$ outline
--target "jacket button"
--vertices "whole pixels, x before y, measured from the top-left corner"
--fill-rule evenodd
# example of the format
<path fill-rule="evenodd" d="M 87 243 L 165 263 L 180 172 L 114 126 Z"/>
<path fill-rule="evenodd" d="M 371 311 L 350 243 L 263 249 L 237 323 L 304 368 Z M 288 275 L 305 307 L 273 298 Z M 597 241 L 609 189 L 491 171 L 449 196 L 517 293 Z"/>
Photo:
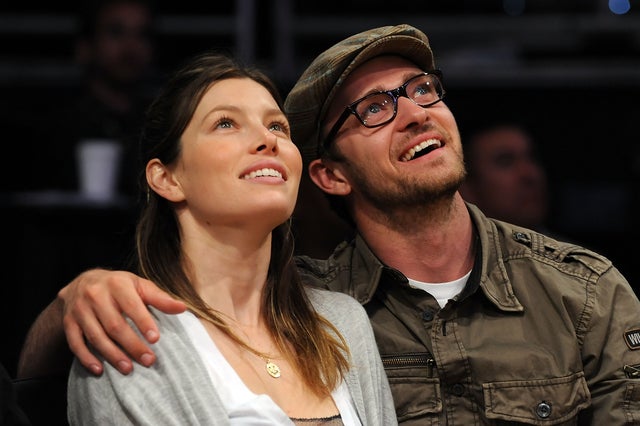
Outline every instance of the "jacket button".
<path fill-rule="evenodd" d="M 528 235 L 522 232 L 517 231 L 513 233 L 513 237 L 515 241 L 522 243 L 528 243 L 529 241 Z"/>
<path fill-rule="evenodd" d="M 425 321 L 432 321 L 434 317 L 433 313 L 431 310 L 427 310 L 422 313 L 422 319 Z"/>
<path fill-rule="evenodd" d="M 462 396 L 464 392 L 464 386 L 461 384 L 457 383 L 452 386 L 451 391 L 455 396 Z"/>
<path fill-rule="evenodd" d="M 538 404 L 535 411 L 538 416 L 539 417 L 544 419 L 548 418 L 551 414 L 551 405 L 548 403 L 543 401 Z"/>

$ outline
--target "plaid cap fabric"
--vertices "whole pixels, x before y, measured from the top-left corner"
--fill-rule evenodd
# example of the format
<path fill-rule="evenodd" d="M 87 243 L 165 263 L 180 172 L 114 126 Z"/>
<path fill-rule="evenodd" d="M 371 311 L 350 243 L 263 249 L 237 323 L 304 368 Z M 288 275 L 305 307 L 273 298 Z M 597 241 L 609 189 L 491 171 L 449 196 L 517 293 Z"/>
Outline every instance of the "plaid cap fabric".
<path fill-rule="evenodd" d="M 427 36 L 415 27 L 405 24 L 379 27 L 356 34 L 336 44 L 316 57 L 298 80 L 286 98 L 284 108 L 290 122 L 293 140 L 301 152 L 305 165 L 319 156 L 320 132 L 320 125 L 324 120 L 327 110 L 341 85 L 351 72 L 366 61 L 375 57 L 388 54 L 401 56 L 413 62 L 423 70 L 435 69 L 433 55 Z"/>

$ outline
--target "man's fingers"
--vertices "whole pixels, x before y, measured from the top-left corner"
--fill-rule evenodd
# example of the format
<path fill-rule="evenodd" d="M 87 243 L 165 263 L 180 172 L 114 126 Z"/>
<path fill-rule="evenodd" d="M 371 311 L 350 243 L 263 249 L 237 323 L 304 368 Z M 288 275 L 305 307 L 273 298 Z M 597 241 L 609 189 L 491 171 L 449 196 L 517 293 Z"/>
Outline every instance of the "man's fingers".
<path fill-rule="evenodd" d="M 133 297 L 123 292 L 113 295 L 124 314 L 131 319 L 140 332 L 149 343 L 155 343 L 159 338 L 159 333 L 155 321 L 146 306 L 150 305 L 168 314 L 173 314 L 183 312 L 186 308 L 184 303 L 175 299 L 159 288 L 149 280 L 138 278 L 135 286 L 139 297 Z M 127 346 L 123 346 L 127 352 L 131 353 Z M 124 345 L 124 341 L 119 343 Z"/>
<path fill-rule="evenodd" d="M 120 326 L 108 326 L 104 328 L 105 324 L 103 321 L 99 322 L 92 317 L 85 318 L 85 320 L 81 325 L 86 341 L 99 353 L 103 356 L 105 360 L 123 374 L 128 374 L 133 370 L 133 365 L 129 357 L 118 345 L 121 340 L 128 342 L 132 339 L 139 341 L 137 351 L 140 352 L 139 346 L 143 348 L 142 351 L 148 352 L 149 350 L 137 334 L 131 328 L 121 315 L 117 315 Z M 90 358 L 87 354 L 87 364 L 81 359 L 82 364 L 86 367 L 94 357 L 92 353 Z M 108 330 L 114 330 L 118 330 L 115 336 L 108 333 Z M 87 348 L 83 341 L 83 345 L 78 347 L 81 352 Z M 80 358 L 75 348 L 71 348 L 74 352 Z"/>
<path fill-rule="evenodd" d="M 107 335 L 114 341 L 103 341 L 103 336 L 97 336 L 96 343 L 96 349 L 105 356 L 109 363 L 115 366 L 120 370 L 120 366 L 113 363 L 109 356 L 117 357 L 118 362 L 124 361 L 118 357 L 124 353 L 118 349 L 117 352 L 112 350 L 113 342 L 116 342 L 129 356 L 145 366 L 150 366 L 155 360 L 155 356 L 152 350 L 148 347 L 147 343 L 132 327 L 125 319 L 122 315 L 114 315 L 107 312 L 103 316 L 98 311 L 98 319 Z M 153 319 L 144 305 L 138 300 L 133 304 L 135 308 L 119 306 L 127 317 L 141 316 L 145 318 L 141 322 L 152 329 L 150 334 L 148 327 L 144 333 L 146 335 L 156 333 L 155 341 L 157 338 L 157 329 Z M 87 339 L 91 340 L 92 336 L 88 335 L 88 331 L 86 327 L 82 327 L 87 335 Z M 102 328 L 98 331 L 103 332 Z"/>
<path fill-rule="evenodd" d="M 96 269 L 81 274 L 74 281 L 59 292 L 59 296 L 65 303 L 64 324 L 69 346 L 84 366 L 99 374 L 103 370 L 100 362 L 89 349 L 87 343 L 110 364 L 126 375 L 133 369 L 131 358 L 145 366 L 149 366 L 155 362 L 155 355 L 147 343 L 155 343 L 160 337 L 155 321 L 147 307 L 152 306 L 168 314 L 175 314 L 185 311 L 186 307 L 183 302 L 176 300 L 160 289 L 152 282 L 125 271 L 108 271 Z M 133 327 L 126 317 L 134 323 Z"/>
<path fill-rule="evenodd" d="M 186 310 L 186 306 L 183 302 L 173 298 L 173 297 L 156 286 L 151 281 L 145 280 L 141 280 L 141 283 L 139 291 L 144 302 L 148 305 L 150 305 L 167 314 L 175 314 L 183 312 Z"/>
<path fill-rule="evenodd" d="M 120 294 L 120 298 L 129 298 L 136 299 L 141 309 L 146 310 L 133 286 L 129 284 L 120 285 L 116 284 L 105 288 L 94 285 L 87 285 L 82 292 L 67 292 L 68 297 L 75 296 L 75 303 L 68 307 L 63 320 L 69 346 L 85 367 L 96 369 L 95 364 L 97 360 L 94 354 L 89 352 L 87 343 L 110 364 L 123 374 L 129 374 L 133 368 L 133 364 L 125 352 L 129 353 L 135 360 L 143 360 L 144 365 L 150 365 L 155 359 L 154 355 L 147 347 L 143 339 L 135 332 L 122 314 L 122 308 L 112 294 Z M 84 335 L 84 339 L 77 337 L 80 333 Z"/>
<path fill-rule="evenodd" d="M 82 332 L 78 326 L 68 326 L 65 330 L 67 341 L 69 347 L 84 367 L 95 375 L 100 375 L 103 371 L 103 367 L 101 361 L 96 358 L 91 352 L 86 345 Z"/>

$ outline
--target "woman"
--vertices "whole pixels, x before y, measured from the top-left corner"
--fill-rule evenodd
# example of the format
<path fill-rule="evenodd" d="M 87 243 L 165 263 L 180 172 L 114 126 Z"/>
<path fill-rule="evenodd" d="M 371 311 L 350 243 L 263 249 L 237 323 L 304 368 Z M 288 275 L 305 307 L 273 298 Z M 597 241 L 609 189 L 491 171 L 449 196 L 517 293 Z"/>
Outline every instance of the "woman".
<path fill-rule="evenodd" d="M 396 423 L 392 399 L 367 315 L 359 303 L 346 295 L 303 287 L 292 259 L 293 247 L 290 225 L 302 169 L 301 156 L 292 141 L 275 84 L 257 70 L 241 68 L 228 56 L 204 53 L 190 62 L 169 81 L 149 109 L 141 140 L 141 158 L 146 165 L 140 181 L 147 198 L 140 215 L 136 233 L 138 272 L 187 304 L 188 312 L 171 316 L 152 309 L 163 337 L 153 347 L 159 359 L 151 368 L 138 368 L 125 377 L 108 365 L 101 377 L 92 376 L 75 360 L 69 379 L 68 413 L 71 424 L 232 424 L 387 425 Z"/>

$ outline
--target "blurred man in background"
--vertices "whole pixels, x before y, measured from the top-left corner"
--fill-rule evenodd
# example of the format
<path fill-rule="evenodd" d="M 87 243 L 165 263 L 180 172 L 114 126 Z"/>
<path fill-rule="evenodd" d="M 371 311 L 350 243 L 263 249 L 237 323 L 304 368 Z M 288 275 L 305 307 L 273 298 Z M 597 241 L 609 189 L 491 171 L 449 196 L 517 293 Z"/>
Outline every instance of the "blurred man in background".
<path fill-rule="evenodd" d="M 464 156 L 468 174 L 466 180 L 460 189 L 463 198 L 479 207 L 488 216 L 539 231 L 546 232 L 546 222 L 549 205 L 549 201 L 546 172 L 539 160 L 532 136 L 522 125 L 511 123 L 498 123 L 473 131 L 464 143 Z"/>
<path fill-rule="evenodd" d="M 117 141 L 122 145 L 123 153 L 119 179 L 120 191 L 129 194 L 134 193 L 135 148 L 140 124 L 146 107 L 154 92 L 153 78 L 154 48 L 153 34 L 154 18 L 153 6 L 145 0 L 96 0 L 85 4 L 79 24 L 79 34 L 75 48 L 75 59 L 83 72 L 81 90 L 66 112 L 68 119 L 64 123 L 67 142 L 75 145 L 83 139 L 98 138 Z M 74 154 L 67 150 L 68 155 Z"/>

